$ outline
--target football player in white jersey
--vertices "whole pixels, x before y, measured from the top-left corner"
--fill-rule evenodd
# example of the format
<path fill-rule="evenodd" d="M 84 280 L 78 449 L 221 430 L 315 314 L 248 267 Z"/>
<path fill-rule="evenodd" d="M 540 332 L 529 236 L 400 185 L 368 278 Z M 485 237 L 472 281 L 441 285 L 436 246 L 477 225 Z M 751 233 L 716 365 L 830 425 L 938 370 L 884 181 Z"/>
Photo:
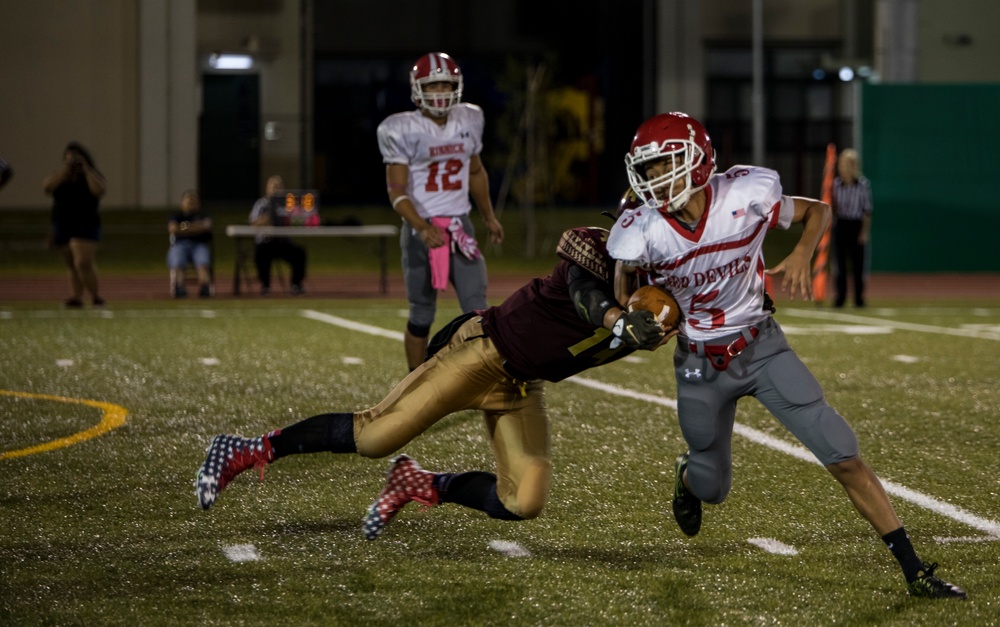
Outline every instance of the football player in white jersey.
<path fill-rule="evenodd" d="M 798 438 L 844 487 L 851 502 L 880 535 L 901 566 L 911 596 L 965 599 L 966 592 L 934 575 L 936 564 L 926 564 L 918 557 L 878 477 L 861 458 L 857 437 L 843 417 L 827 403 L 819 383 L 789 346 L 779 325 L 765 306 L 764 275 L 781 276 L 781 284 L 793 297 L 811 298 L 811 257 L 830 219 L 830 206 L 817 200 L 784 195 L 777 172 L 761 167 L 735 166 L 717 175 L 715 156 L 707 131 L 698 121 L 682 113 L 657 114 L 639 127 L 625 159 L 631 188 L 644 204 L 622 212 L 611 232 L 607 248 L 619 265 L 618 301 L 628 302 L 629 273 L 638 273 L 648 281 L 670 289 L 684 313 L 674 357 L 679 423 L 689 450 L 677 458 L 672 511 L 682 531 L 691 537 L 700 531 L 703 502 L 719 504 L 727 497 L 732 483 L 732 437 L 737 399 L 753 395 Z M 767 271 L 761 249 L 767 230 L 802 222 L 802 235 L 790 255 Z"/>
<path fill-rule="evenodd" d="M 481 214 L 491 241 L 496 244 L 502 243 L 504 232 L 492 209 L 487 172 L 480 157 L 484 124 L 483 110 L 476 105 L 462 102 L 463 78 L 460 68 L 448 54 L 437 52 L 419 58 L 410 71 L 411 98 L 419 109 L 390 115 L 377 128 L 379 148 L 386 166 L 386 178 L 389 201 L 405 222 L 401 236 L 402 262 L 410 315 L 403 338 L 408 367 L 412 371 L 424 361 L 431 326 L 435 317 L 437 296 L 450 282 L 454 287 L 463 312 L 485 309 L 487 280 L 485 262 L 478 248 L 469 214 L 471 209 L 470 194 Z"/>

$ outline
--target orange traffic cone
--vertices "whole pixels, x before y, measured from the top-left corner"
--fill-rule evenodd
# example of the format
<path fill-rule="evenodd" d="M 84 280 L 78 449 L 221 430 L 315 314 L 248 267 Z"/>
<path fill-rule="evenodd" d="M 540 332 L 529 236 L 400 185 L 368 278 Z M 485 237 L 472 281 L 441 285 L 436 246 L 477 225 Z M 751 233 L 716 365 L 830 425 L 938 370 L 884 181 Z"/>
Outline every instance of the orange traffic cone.
<path fill-rule="evenodd" d="M 830 236 L 830 230 L 828 226 L 821 239 L 816 251 L 813 263 L 813 300 L 821 305 L 825 300 L 829 273 L 828 267 Z M 822 187 L 821 200 L 827 204 L 831 204 L 837 154 L 835 145 L 831 142 L 827 147 L 827 152 L 824 170 L 824 175 Z"/>

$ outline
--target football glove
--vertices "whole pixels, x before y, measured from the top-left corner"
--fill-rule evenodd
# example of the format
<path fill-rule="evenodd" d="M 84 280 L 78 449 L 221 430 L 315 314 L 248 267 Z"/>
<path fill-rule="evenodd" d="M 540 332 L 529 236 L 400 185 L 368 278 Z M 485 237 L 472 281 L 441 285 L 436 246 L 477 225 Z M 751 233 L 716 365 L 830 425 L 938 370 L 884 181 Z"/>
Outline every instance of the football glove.
<path fill-rule="evenodd" d="M 628 347 L 634 349 L 653 349 L 662 339 L 665 331 L 656 320 L 652 312 L 645 310 L 636 310 L 631 312 L 625 312 L 616 321 L 612 329 L 612 334 Z"/>
<path fill-rule="evenodd" d="M 475 260 L 481 257 L 481 253 L 478 247 L 477 240 L 466 233 L 460 218 L 454 217 L 448 227 L 452 240 L 452 250 L 460 253 L 470 260 Z"/>

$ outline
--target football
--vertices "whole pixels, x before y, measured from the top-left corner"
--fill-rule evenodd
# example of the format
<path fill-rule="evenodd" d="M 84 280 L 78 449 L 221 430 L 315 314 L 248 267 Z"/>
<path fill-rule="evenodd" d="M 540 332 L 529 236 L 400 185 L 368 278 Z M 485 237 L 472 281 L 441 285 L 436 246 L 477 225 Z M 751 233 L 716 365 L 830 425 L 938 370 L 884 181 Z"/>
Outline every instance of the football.
<path fill-rule="evenodd" d="M 655 318 L 665 330 L 677 326 L 681 317 L 680 306 L 670 292 L 658 286 L 648 285 L 639 288 L 630 297 L 627 304 L 628 311 L 645 310 L 652 312 Z"/>

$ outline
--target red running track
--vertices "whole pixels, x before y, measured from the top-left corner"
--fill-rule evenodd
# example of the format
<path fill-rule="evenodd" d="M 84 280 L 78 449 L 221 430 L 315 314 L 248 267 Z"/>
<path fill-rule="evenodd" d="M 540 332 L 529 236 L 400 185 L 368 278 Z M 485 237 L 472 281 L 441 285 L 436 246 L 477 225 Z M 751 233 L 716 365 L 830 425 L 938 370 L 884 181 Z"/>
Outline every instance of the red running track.
<path fill-rule="evenodd" d="M 923 299 L 930 300 L 965 299 L 1000 299 L 1000 274 L 876 274 L 871 276 L 867 292 L 868 304 L 877 305 L 880 299 Z M 401 299 L 405 297 L 401 274 L 390 275 L 387 294 L 380 293 L 378 274 L 334 275 L 310 277 L 305 281 L 306 296 L 294 298 L 275 281 L 268 299 L 317 298 L 384 298 Z M 0 277 L 0 303 L 31 301 L 48 301 L 58 305 L 69 296 L 68 278 L 61 276 L 33 277 L 5 277 Z M 136 276 L 103 276 L 99 277 L 102 296 L 110 303 L 126 301 L 171 300 L 167 272 L 162 277 Z M 488 294 L 490 302 L 498 302 L 532 278 L 526 275 L 491 274 Z M 244 286 L 242 295 L 233 295 L 232 276 L 220 275 L 216 283 L 215 299 L 261 299 L 255 289 L 248 292 Z M 779 291 L 774 295 L 777 302 L 788 301 Z M 442 298 L 454 298 L 454 292 L 449 288 Z M 189 283 L 189 293 L 197 290 Z"/>

